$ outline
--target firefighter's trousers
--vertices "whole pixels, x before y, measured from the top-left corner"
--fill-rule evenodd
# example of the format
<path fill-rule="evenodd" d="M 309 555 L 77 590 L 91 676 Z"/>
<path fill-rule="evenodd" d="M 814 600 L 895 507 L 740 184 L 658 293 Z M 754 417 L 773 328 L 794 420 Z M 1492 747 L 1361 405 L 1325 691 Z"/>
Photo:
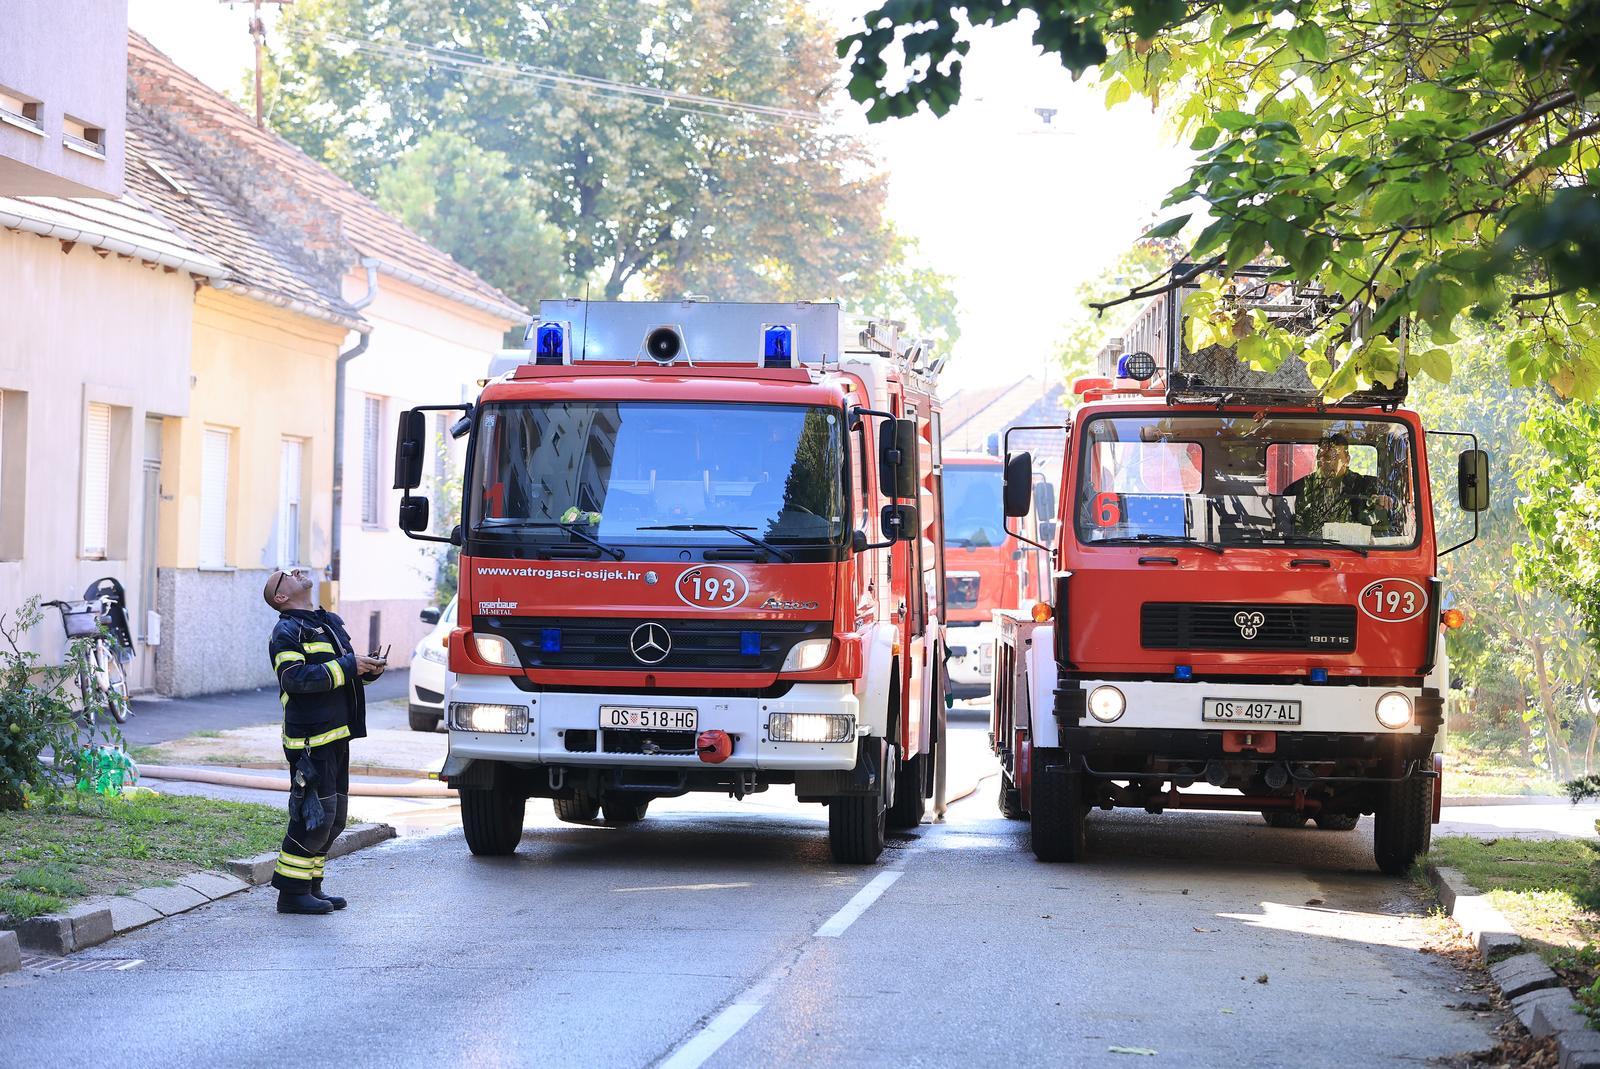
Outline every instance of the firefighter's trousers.
<path fill-rule="evenodd" d="M 274 871 L 271 886 L 288 893 L 309 893 L 322 879 L 327 852 L 346 825 L 349 787 L 349 741 L 342 739 L 308 748 L 302 745 L 291 748 L 290 744 L 314 741 L 286 738 L 285 755 L 290 767 L 291 784 L 288 827 Z M 315 792 L 323 810 L 322 820 L 314 830 L 306 828 L 303 804 L 310 791 Z M 302 755 L 308 755 L 316 774 L 316 783 L 301 788 L 294 776 Z"/>

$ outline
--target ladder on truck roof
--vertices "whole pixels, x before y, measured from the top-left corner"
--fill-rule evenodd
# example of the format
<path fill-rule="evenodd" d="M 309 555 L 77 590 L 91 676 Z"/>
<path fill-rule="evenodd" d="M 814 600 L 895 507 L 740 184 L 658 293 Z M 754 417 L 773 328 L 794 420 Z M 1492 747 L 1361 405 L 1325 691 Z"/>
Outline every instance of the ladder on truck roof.
<path fill-rule="evenodd" d="M 1181 262 L 1172 267 L 1173 286 L 1149 299 L 1124 334 L 1118 367 L 1140 352 L 1154 357 L 1157 373 L 1164 373 L 1168 404 L 1260 404 L 1394 408 L 1404 402 L 1409 388 L 1404 359 L 1408 338 L 1403 319 L 1394 328 L 1402 357 L 1393 388 L 1375 385 L 1330 403 L 1310 380 L 1305 364 L 1292 356 L 1272 372 L 1258 371 L 1239 358 L 1235 346 L 1213 346 L 1191 352 L 1186 339 L 1184 307 L 1190 294 L 1198 291 L 1205 266 Z M 1352 306 L 1324 290 L 1273 277 L 1278 267 L 1254 263 L 1234 272 L 1223 298 L 1241 316 L 1258 310 L 1276 324 L 1308 334 L 1322 317 Z"/>
<path fill-rule="evenodd" d="M 523 350 L 503 350 L 490 365 L 491 379 L 525 363 L 564 365 L 601 362 L 653 366 L 734 366 L 822 368 L 846 358 L 882 358 L 908 374 L 933 380 L 944 362 L 933 358 L 927 341 L 902 339 L 903 324 L 887 319 L 860 320 L 844 315 L 838 304 L 817 302 L 741 303 L 688 299 L 680 301 L 598 301 L 563 299 L 540 301 L 539 316 L 527 327 Z"/>

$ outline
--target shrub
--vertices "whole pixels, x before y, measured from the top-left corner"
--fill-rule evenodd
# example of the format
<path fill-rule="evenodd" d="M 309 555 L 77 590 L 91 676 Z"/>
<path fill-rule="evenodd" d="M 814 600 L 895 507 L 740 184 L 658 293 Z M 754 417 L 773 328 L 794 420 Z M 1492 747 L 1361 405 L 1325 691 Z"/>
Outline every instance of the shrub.
<path fill-rule="evenodd" d="M 0 612 L 0 809 L 22 809 L 30 795 L 52 796 L 63 782 L 76 783 L 86 779 L 84 766 L 97 746 L 109 743 L 120 748 L 121 736 L 108 714 L 112 703 L 122 700 L 94 683 L 86 705 L 97 715 L 80 717 L 80 678 L 94 679 L 88 670 L 89 642 L 82 640 L 72 643 L 66 665 L 48 665 L 35 653 L 21 649 L 20 638 L 43 619 L 37 596 L 26 601 L 10 620 Z"/>

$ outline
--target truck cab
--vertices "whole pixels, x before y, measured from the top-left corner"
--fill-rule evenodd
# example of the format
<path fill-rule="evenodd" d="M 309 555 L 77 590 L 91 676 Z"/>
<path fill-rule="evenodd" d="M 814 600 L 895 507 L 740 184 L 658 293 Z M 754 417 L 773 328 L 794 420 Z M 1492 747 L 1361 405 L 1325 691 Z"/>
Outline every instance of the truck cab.
<path fill-rule="evenodd" d="M 708 790 L 741 798 L 781 783 L 829 809 L 830 844 L 838 861 L 870 862 L 882 851 L 886 827 L 915 825 L 932 790 L 941 735 L 942 581 L 934 362 L 887 327 L 849 328 L 835 306 L 551 301 L 529 331 L 530 349 L 505 354 L 476 401 L 462 409 L 455 433 L 468 439 L 460 525 L 447 534 L 428 532 L 427 499 L 407 493 L 400 523 L 411 534 L 460 546 L 458 625 L 449 637 L 446 715 L 450 750 L 441 776 L 461 793 L 465 837 L 476 854 L 509 854 L 520 840 L 526 798 L 545 796 L 568 821 L 637 822 L 655 799 Z M 419 485 L 412 458 L 424 455 L 422 409 L 401 416 L 396 483 Z"/>
<path fill-rule="evenodd" d="M 948 667 L 952 695 L 958 699 L 988 694 L 994 665 L 995 610 L 1017 608 L 1021 585 L 1022 557 L 1019 540 L 1007 532 L 1001 502 L 1003 464 L 999 457 L 986 454 L 948 454 L 943 467 L 945 536 Z"/>
<path fill-rule="evenodd" d="M 1215 352 L 1206 376 L 1181 371 L 1184 352 L 1175 344 L 1163 369 L 1148 352 L 1126 355 L 1120 376 L 1080 382 L 1063 461 L 1053 597 L 1040 612 L 1002 616 L 994 736 L 1005 770 L 1001 808 L 1031 818 L 1034 852 L 1043 860 L 1079 860 L 1086 849 L 1085 822 L 1093 808 L 1203 809 L 1259 812 L 1273 826 L 1349 830 L 1367 813 L 1375 817 L 1375 859 L 1384 872 L 1402 874 L 1427 846 L 1438 809 L 1448 673 L 1442 630 L 1459 623 L 1436 576 L 1439 543 L 1429 474 L 1428 435 L 1417 415 L 1400 407 L 1404 389 L 1374 391 L 1329 405 L 1304 384 L 1254 383 L 1247 367 L 1220 383 Z M 1460 507 L 1475 512 L 1487 506 L 1487 460 L 1474 448 L 1456 458 Z M 1007 462 L 1007 512 L 1029 511 L 1030 457 L 1019 453 Z M 1158 308 L 1174 338 L 1182 337 L 1176 308 Z"/>

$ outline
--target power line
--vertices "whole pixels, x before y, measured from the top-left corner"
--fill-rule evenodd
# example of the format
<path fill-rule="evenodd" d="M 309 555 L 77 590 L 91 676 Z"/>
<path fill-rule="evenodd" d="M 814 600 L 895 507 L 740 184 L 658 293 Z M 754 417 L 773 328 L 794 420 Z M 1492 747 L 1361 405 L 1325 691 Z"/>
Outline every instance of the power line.
<path fill-rule="evenodd" d="M 535 66 L 494 61 L 478 54 L 394 39 L 362 39 L 335 33 L 317 33 L 298 26 L 283 31 L 289 36 L 308 41 L 345 46 L 361 52 L 403 62 L 431 64 L 466 73 L 565 94 L 621 100 L 643 100 L 664 107 L 706 117 L 747 120 L 765 126 L 813 128 L 829 121 L 819 112 L 710 97 Z"/>

